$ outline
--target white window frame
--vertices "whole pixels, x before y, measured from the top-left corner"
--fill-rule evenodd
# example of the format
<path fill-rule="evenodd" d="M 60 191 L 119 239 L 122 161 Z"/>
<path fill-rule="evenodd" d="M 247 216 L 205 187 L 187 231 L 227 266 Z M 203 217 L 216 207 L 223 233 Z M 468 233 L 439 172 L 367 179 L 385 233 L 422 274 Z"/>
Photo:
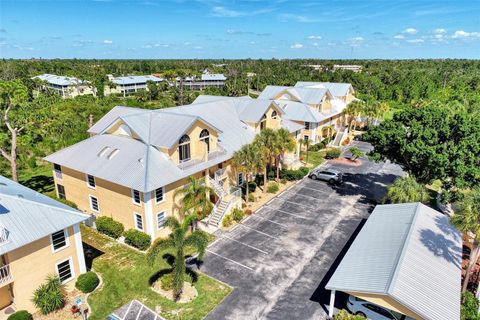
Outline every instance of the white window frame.
<path fill-rule="evenodd" d="M 245 182 L 245 176 L 244 172 L 239 172 L 237 175 L 237 185 L 239 186 L 243 186 Z M 239 183 L 240 179 L 239 179 L 241 175 L 242 179 L 242 183 L 241 184 Z"/>
<path fill-rule="evenodd" d="M 166 212 L 166 210 L 162 210 L 164 211 L 161 211 L 156 214 L 157 230 L 160 230 L 166 227 L 164 225 L 165 223 L 165 221 L 167 217 Z M 159 214 L 162 214 L 162 212 L 164 216 L 163 221 L 163 222 L 162 226 L 159 226 Z"/>
<path fill-rule="evenodd" d="M 86 183 L 88 187 L 88 188 L 93 189 L 95 190 L 96 188 L 96 179 L 93 175 L 85 174 L 86 179 Z M 92 177 L 93 178 L 94 186 L 90 185 L 89 181 L 89 177 Z"/>
<path fill-rule="evenodd" d="M 142 200 L 141 192 L 135 189 L 131 189 L 131 191 L 132 203 L 138 206 L 141 206 Z M 139 202 L 136 202 L 135 199 L 134 193 L 137 192 L 138 192 L 139 198 Z"/>
<path fill-rule="evenodd" d="M 66 199 L 66 193 L 65 188 L 63 184 L 57 183 L 56 186 L 57 197 L 60 199 Z M 60 196 L 59 187 L 59 186 L 63 188 L 63 198 Z"/>
<path fill-rule="evenodd" d="M 166 198 L 165 189 L 165 187 L 161 187 L 159 188 L 158 188 L 154 190 L 155 204 L 159 204 L 165 202 Z M 156 193 L 158 189 L 162 189 L 162 199 L 161 201 L 157 201 Z"/>
<path fill-rule="evenodd" d="M 55 264 L 55 271 L 59 278 L 60 276 L 58 269 L 58 266 L 63 263 L 67 261 L 69 262 L 70 271 L 71 273 L 71 277 L 60 283 L 64 284 L 67 283 L 74 279 L 75 279 L 75 271 L 72 257 L 71 256 Z"/>
<path fill-rule="evenodd" d="M 94 196 L 89 194 L 89 200 L 90 208 L 93 212 L 100 213 L 100 207 L 98 197 Z M 92 198 L 95 198 L 97 202 L 98 211 L 97 209 L 96 211 L 93 207 Z"/>
<path fill-rule="evenodd" d="M 56 233 L 62 231 L 64 232 L 65 242 L 65 246 L 62 247 L 58 249 L 55 249 L 53 243 L 53 233 L 49 236 L 50 240 L 52 254 L 63 250 L 69 247 L 70 246 L 68 230 L 66 228 L 62 230 L 58 230 L 57 232 L 53 232 Z"/>
<path fill-rule="evenodd" d="M 55 172 L 55 177 L 60 180 L 62 180 L 63 179 L 62 166 L 58 164 L 54 163 L 53 168 L 54 174 Z M 61 169 L 59 170 L 58 170 L 54 167 L 57 166 Z"/>
<path fill-rule="evenodd" d="M 143 216 L 142 214 L 137 212 L 133 212 L 133 216 L 135 229 L 140 231 L 144 232 L 144 223 Z M 138 228 L 137 217 L 138 215 L 141 219 L 142 225 L 142 229 Z"/>

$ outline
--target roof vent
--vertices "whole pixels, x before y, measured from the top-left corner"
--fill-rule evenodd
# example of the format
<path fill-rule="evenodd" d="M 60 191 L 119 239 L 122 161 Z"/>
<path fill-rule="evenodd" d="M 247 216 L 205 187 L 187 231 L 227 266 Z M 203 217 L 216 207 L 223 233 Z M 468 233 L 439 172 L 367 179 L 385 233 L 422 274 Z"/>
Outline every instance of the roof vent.
<path fill-rule="evenodd" d="M 102 148 L 100 152 L 96 155 L 99 157 L 101 157 L 105 155 L 111 148 L 107 146 L 103 148 Z"/>
<path fill-rule="evenodd" d="M 18 197 L 23 199 L 24 197 L 25 196 L 21 194 L 17 194 L 17 198 Z"/>
<path fill-rule="evenodd" d="M 108 158 L 109 160 L 116 156 L 118 154 L 119 150 L 120 149 L 115 149 L 107 156 L 107 160 Z"/>

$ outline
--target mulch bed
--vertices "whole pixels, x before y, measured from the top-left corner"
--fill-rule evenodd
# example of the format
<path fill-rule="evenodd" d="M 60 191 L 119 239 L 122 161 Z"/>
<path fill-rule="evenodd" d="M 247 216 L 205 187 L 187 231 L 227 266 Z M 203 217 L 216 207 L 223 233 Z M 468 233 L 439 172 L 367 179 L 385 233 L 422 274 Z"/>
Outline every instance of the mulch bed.
<path fill-rule="evenodd" d="M 362 162 L 362 161 L 358 159 L 354 160 L 347 159 L 347 158 L 342 157 L 336 159 L 330 160 L 331 163 L 350 166 L 356 167 L 361 166 Z"/>

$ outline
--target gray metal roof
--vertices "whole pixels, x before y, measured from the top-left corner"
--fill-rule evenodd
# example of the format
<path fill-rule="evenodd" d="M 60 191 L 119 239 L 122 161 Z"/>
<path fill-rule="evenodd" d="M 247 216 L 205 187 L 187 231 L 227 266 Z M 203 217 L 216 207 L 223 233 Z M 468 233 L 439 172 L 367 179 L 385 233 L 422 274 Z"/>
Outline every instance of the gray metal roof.
<path fill-rule="evenodd" d="M 0 226 L 7 230 L 7 243 L 0 243 L 0 255 L 8 252 L 45 237 L 53 233 L 86 220 L 89 217 L 70 207 L 21 185 L 0 175 Z"/>
<path fill-rule="evenodd" d="M 299 124 L 295 122 L 286 119 L 282 119 L 281 122 L 281 126 L 287 130 L 291 133 L 298 131 L 304 128 L 305 127 L 303 124 Z"/>
<path fill-rule="evenodd" d="M 307 104 L 293 101 L 281 100 L 275 100 L 278 105 L 283 109 L 285 113 L 284 118 L 289 120 L 309 122 L 316 123 L 326 120 L 328 118 L 313 108 L 308 105 Z"/>
<path fill-rule="evenodd" d="M 425 319 L 446 320 L 460 319 L 461 258 L 462 240 L 461 234 L 450 224 L 448 217 L 420 203 L 409 203 L 407 204 L 383 205 L 377 206 L 358 235 L 327 284 L 325 289 L 353 292 L 387 295 L 418 315 Z"/>
<path fill-rule="evenodd" d="M 130 75 L 132 76 L 126 76 L 114 77 L 111 81 L 116 84 L 120 85 L 137 84 L 142 84 L 147 82 L 148 81 L 159 82 L 164 81 L 164 79 L 151 75 L 138 75 L 140 76 L 134 75 Z"/>
<path fill-rule="evenodd" d="M 349 91 L 354 92 L 352 85 L 349 83 L 344 83 L 322 82 L 311 82 L 299 81 L 295 84 L 295 88 L 325 88 L 329 90 L 332 94 L 333 96 L 338 97 L 343 97 L 347 95 Z"/>
<path fill-rule="evenodd" d="M 275 102 L 271 100 L 249 99 L 237 99 L 234 104 L 238 114 L 240 120 L 247 122 L 259 122 L 263 116 L 271 106 L 277 110 L 280 115 L 285 113 Z"/>
<path fill-rule="evenodd" d="M 133 300 L 116 310 L 110 315 L 107 318 L 107 320 L 166 320 L 160 316 L 150 309 L 143 304 L 136 300 Z"/>
<path fill-rule="evenodd" d="M 202 74 L 201 76 L 201 80 L 204 81 L 225 81 L 227 78 L 222 74 L 213 74 L 207 73 L 209 74 Z"/>
<path fill-rule="evenodd" d="M 289 95 L 293 97 L 300 102 L 310 104 L 318 104 L 321 102 L 325 95 L 328 95 L 331 99 L 333 96 L 326 87 L 321 88 L 299 87 L 273 86 L 267 86 L 262 92 L 257 99 L 262 99 L 267 100 L 276 99 L 279 94 L 284 93 Z"/>
<path fill-rule="evenodd" d="M 37 76 L 33 77 L 33 79 L 39 79 L 47 82 L 51 84 L 62 85 L 62 86 L 79 85 L 87 83 L 77 78 L 73 77 L 69 77 L 61 76 L 50 74 L 44 74 Z"/>
<path fill-rule="evenodd" d="M 258 97 L 258 99 L 265 100 L 270 100 L 277 96 L 279 94 L 287 89 L 291 88 L 293 87 L 285 86 L 281 86 L 267 85 L 263 91 L 262 91 Z"/>

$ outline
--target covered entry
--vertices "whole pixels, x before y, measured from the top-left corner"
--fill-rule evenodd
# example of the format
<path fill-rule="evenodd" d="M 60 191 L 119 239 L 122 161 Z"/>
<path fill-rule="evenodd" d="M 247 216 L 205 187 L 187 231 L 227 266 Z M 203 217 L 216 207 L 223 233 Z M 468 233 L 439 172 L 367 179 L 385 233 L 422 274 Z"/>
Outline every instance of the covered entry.
<path fill-rule="evenodd" d="M 403 314 L 413 319 L 456 320 L 460 319 L 461 271 L 461 235 L 450 223 L 448 217 L 420 203 L 411 203 L 407 204 L 383 205 L 377 206 L 327 284 L 326 289 L 331 290 L 329 316 L 333 316 L 336 291 L 342 291 L 365 300 Z"/>

